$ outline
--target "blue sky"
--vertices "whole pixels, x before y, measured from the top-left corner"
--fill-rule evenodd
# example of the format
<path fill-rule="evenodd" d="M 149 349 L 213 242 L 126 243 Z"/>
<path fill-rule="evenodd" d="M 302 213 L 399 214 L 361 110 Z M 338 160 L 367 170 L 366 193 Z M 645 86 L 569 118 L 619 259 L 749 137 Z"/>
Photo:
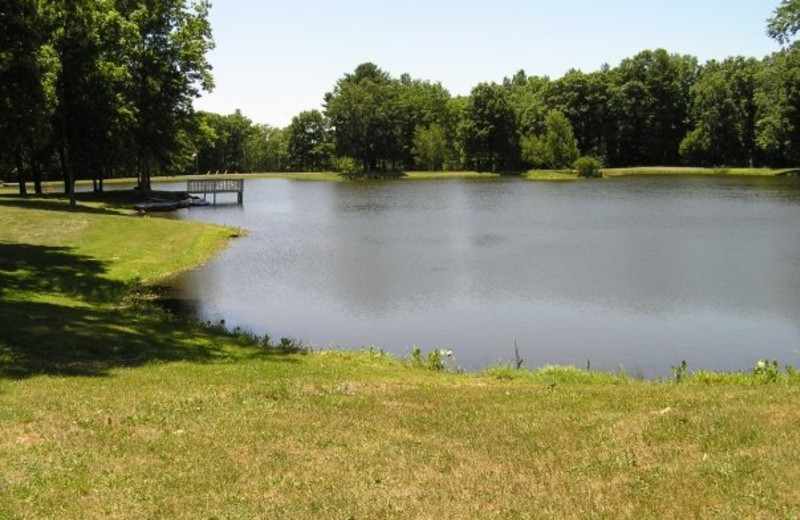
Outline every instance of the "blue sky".
<path fill-rule="evenodd" d="M 766 21 L 780 0 L 515 0 L 469 1 L 441 0 L 370 1 L 364 0 L 315 1 L 311 0 L 215 0 L 210 16 L 217 48 L 208 56 L 214 69 L 216 88 L 195 102 L 195 108 L 228 114 L 238 108 L 255 122 L 285 127 L 299 111 L 320 108 L 325 93 L 331 90 L 338 79 L 364 61 L 372 61 L 395 77 L 407 71 L 415 78 L 441 82 L 453 95 L 467 94 L 479 82 L 499 81 L 522 68 L 530 75 L 546 75 L 556 79 L 572 68 L 590 72 L 607 63 L 612 66 L 644 49 L 666 48 L 669 52 L 695 55 L 702 61 L 737 55 L 762 57 L 779 49 L 765 34 Z"/>

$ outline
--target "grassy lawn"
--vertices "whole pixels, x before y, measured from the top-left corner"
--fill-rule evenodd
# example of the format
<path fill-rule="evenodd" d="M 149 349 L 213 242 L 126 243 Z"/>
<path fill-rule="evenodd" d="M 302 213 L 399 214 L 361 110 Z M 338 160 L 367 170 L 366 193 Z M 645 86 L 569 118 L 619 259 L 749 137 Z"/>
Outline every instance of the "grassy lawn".
<path fill-rule="evenodd" d="M 559 368 L 524 371 L 500 368 L 474 375 L 438 372 L 370 352 L 295 353 L 259 346 L 246 336 L 178 321 L 148 303 L 153 283 L 208 259 L 239 231 L 226 228 L 121 214 L 117 205 L 91 201 L 70 212 L 60 199 L 0 199 L 0 518 L 454 518 L 623 518 L 794 519 L 800 517 L 800 382 L 798 374 L 697 374 L 682 383 L 632 380 L 622 376 Z"/>

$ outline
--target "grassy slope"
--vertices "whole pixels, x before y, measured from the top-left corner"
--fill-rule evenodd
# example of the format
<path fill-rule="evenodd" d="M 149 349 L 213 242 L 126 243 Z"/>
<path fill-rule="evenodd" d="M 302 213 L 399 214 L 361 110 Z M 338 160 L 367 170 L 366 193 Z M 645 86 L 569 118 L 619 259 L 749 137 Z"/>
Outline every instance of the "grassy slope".
<path fill-rule="evenodd" d="M 0 463 L 0 518 L 675 518 L 797 518 L 800 514 L 800 388 L 796 375 L 765 386 L 750 376 L 705 376 L 687 384 L 653 383 L 563 369 L 532 373 L 499 369 L 487 374 L 437 374 L 380 356 L 331 352 L 303 355 L 260 349 L 240 338 L 171 321 L 123 296 L 134 276 L 156 279 L 205 259 L 222 245 L 231 230 L 172 221 L 28 207 L 0 200 L 0 284 L 3 311 L 0 321 Z M 43 341 L 50 351 L 36 350 Z"/>

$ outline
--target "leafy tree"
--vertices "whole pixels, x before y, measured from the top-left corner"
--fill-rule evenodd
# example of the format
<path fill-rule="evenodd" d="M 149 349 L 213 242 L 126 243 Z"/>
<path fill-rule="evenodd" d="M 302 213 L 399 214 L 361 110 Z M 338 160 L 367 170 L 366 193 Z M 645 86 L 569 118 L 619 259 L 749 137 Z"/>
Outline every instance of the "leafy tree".
<path fill-rule="evenodd" d="M 509 92 L 509 100 L 514 110 L 518 132 L 524 136 L 537 135 L 544 132 L 544 124 L 548 110 L 548 107 L 544 98 L 551 82 L 547 77 L 526 76 L 524 71 L 520 70 L 510 79 L 505 77 L 503 83 Z"/>
<path fill-rule="evenodd" d="M 782 44 L 789 44 L 800 29 L 800 0 L 783 0 L 776 9 L 773 16 L 768 21 L 768 34 Z"/>
<path fill-rule="evenodd" d="M 756 116 L 756 142 L 767 164 L 778 166 L 795 165 L 800 162 L 800 48 L 795 46 L 775 54 L 766 60 L 763 69 L 758 76 L 755 94 Z"/>
<path fill-rule="evenodd" d="M 691 97 L 690 114 L 694 127 L 683 140 L 680 147 L 681 156 L 692 164 L 712 166 L 716 165 L 743 166 L 751 165 L 755 158 L 754 126 L 755 110 L 754 100 L 755 78 L 759 65 L 755 60 L 747 60 L 743 58 L 732 58 L 720 63 L 712 61 L 703 66 L 696 81 L 690 90 Z"/>
<path fill-rule="evenodd" d="M 613 164 L 638 164 L 643 165 L 666 164 L 679 164 L 679 145 L 687 132 L 687 117 L 689 102 L 689 91 L 697 72 L 697 61 L 694 57 L 668 54 L 663 48 L 653 51 L 644 51 L 631 58 L 624 60 L 612 73 L 614 77 L 614 95 L 611 102 L 617 107 L 616 117 L 619 128 L 617 150 L 608 152 Z"/>
<path fill-rule="evenodd" d="M 579 153 L 577 141 L 574 136 L 572 127 L 568 119 L 560 112 L 553 110 L 548 114 L 546 122 L 546 133 L 544 141 L 548 159 L 552 168 L 556 169 L 563 168 L 569 168 L 578 157 Z"/>
<path fill-rule="evenodd" d="M 416 136 L 418 128 L 431 128 L 435 125 L 445 133 L 453 126 L 453 121 L 448 110 L 448 104 L 451 94 L 438 83 L 412 79 L 408 74 L 404 74 L 394 84 L 397 91 L 397 104 L 398 144 L 401 154 L 401 161 L 404 168 L 409 169 L 415 165 L 415 156 L 414 147 L 416 143 Z"/>
<path fill-rule="evenodd" d="M 472 90 L 464 117 L 461 122 L 464 142 L 464 149 L 468 163 L 477 170 L 500 171 L 517 167 L 519 160 L 519 144 L 515 113 L 510 101 L 508 89 L 500 85 L 481 83 Z"/>
<path fill-rule="evenodd" d="M 25 177 L 25 158 L 33 171 L 36 193 L 41 194 L 41 179 L 39 166 L 43 152 L 49 138 L 49 120 L 53 110 L 52 51 L 46 45 L 46 28 L 36 0 L 17 0 L 9 3 L 0 16 L 0 157 L 5 155 L 8 162 L 14 165 L 18 177 L 20 194 L 26 194 Z"/>
<path fill-rule="evenodd" d="M 447 141 L 444 128 L 440 125 L 435 123 L 427 127 L 418 126 L 415 132 L 413 142 L 413 153 L 416 159 L 416 163 L 422 170 L 437 171 L 441 171 L 446 161 L 447 151 Z"/>
<path fill-rule="evenodd" d="M 289 159 L 289 146 L 290 132 L 288 128 L 284 129 L 275 128 L 268 125 L 256 125 L 254 132 L 248 140 L 246 146 L 248 150 L 248 168 L 253 171 L 266 172 L 277 172 L 286 171 L 291 165 Z"/>
<path fill-rule="evenodd" d="M 597 156 L 607 156 L 609 149 L 613 149 L 616 138 L 616 121 L 613 115 L 611 104 L 613 99 L 611 77 L 607 71 L 600 71 L 589 74 L 576 70 L 570 70 L 565 76 L 549 84 L 544 93 L 547 108 L 558 110 L 566 116 L 573 127 L 580 149 Z"/>
<path fill-rule="evenodd" d="M 293 169 L 304 171 L 318 171 L 329 167 L 332 150 L 332 144 L 330 140 L 328 124 L 323 114 L 317 110 L 302 112 L 294 117 L 288 129 L 288 159 Z"/>
<path fill-rule="evenodd" d="M 330 122 L 334 138 L 336 153 L 341 156 L 349 156 L 356 159 L 364 172 L 373 171 L 386 171 L 390 165 L 395 165 L 401 154 L 397 136 L 397 89 L 393 87 L 390 75 L 371 63 L 365 63 L 358 66 L 352 74 L 347 74 L 339 80 L 333 90 L 325 95 L 325 114 Z"/>
<path fill-rule="evenodd" d="M 192 100 L 199 96 L 200 90 L 212 90 L 213 81 L 205 54 L 214 47 L 208 17 L 209 1 L 201 0 L 187 4 L 185 0 L 116 0 L 117 9 L 127 22 L 125 40 L 130 78 L 130 88 L 127 94 L 137 115 L 131 131 L 136 155 L 140 189 L 150 190 L 151 163 L 165 164 L 176 147 L 178 131 L 188 123 L 192 110 Z"/>

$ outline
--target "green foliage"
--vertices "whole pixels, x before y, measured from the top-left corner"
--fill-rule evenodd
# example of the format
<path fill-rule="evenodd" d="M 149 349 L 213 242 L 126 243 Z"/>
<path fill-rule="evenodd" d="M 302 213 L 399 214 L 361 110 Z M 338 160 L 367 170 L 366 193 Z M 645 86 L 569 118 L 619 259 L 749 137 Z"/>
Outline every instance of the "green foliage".
<path fill-rule="evenodd" d="M 755 128 L 757 144 L 768 164 L 780 166 L 793 166 L 800 162 L 800 47 L 794 46 L 768 58 L 758 76 L 754 96 L 756 108 Z"/>
<path fill-rule="evenodd" d="M 372 63 L 365 63 L 358 66 L 354 72 L 339 80 L 332 91 L 325 95 L 325 114 L 334 130 L 335 152 L 340 156 L 348 156 L 358 161 L 362 171 L 376 171 L 389 169 L 390 164 L 398 159 L 401 155 L 396 136 L 397 128 L 394 123 L 399 116 L 397 99 L 398 93 L 390 76 Z"/>
<path fill-rule="evenodd" d="M 583 156 L 574 161 L 573 167 L 577 172 L 580 177 L 587 178 L 595 178 L 602 177 L 602 173 L 601 171 L 602 165 L 601 161 L 593 157 Z"/>
<path fill-rule="evenodd" d="M 790 43 L 800 28 L 800 0 L 782 0 L 779 6 L 775 9 L 774 14 L 768 21 L 768 34 L 773 38 L 785 45 Z"/>
<path fill-rule="evenodd" d="M 302 112 L 294 117 L 288 129 L 288 159 L 293 169 L 301 171 L 320 171 L 326 169 L 330 164 L 333 145 L 330 138 L 328 124 L 323 114 L 316 110 Z"/>
<path fill-rule="evenodd" d="M 690 376 L 687 362 L 683 359 L 680 364 L 675 366 L 672 366 L 671 369 L 673 375 L 676 383 L 680 383 L 686 381 Z"/>
<path fill-rule="evenodd" d="M 43 167 L 61 170 L 67 193 L 72 194 L 74 181 L 78 177 L 101 179 L 116 171 L 137 169 L 141 188 L 149 190 L 151 173 L 186 162 L 194 147 L 185 139 L 191 123 L 192 103 L 201 90 L 211 90 L 213 83 L 206 54 L 213 46 L 208 18 L 208 0 L 146 0 L 137 2 L 108 0 L 57 2 L 50 0 L 14 0 L 0 19 L 0 168 L 10 157 L 20 175 L 29 169 L 38 185 Z"/>
<path fill-rule="evenodd" d="M 536 168 L 548 168 L 551 162 L 549 150 L 545 141 L 536 136 L 524 136 L 521 140 L 521 153 L 523 161 Z"/>
<path fill-rule="evenodd" d="M 444 166 L 447 154 L 447 141 L 444 129 L 440 124 L 433 124 L 429 127 L 418 126 L 415 131 L 414 135 L 412 152 L 415 158 L 415 163 L 420 169 L 428 171 L 441 171 Z"/>
<path fill-rule="evenodd" d="M 499 85 L 482 83 L 475 87 L 472 91 L 460 124 L 460 130 L 464 151 L 470 165 L 478 171 L 501 171 L 514 168 L 518 165 L 519 145 L 515 115 L 507 89 Z"/>
<path fill-rule="evenodd" d="M 765 384 L 777 382 L 780 375 L 780 372 L 777 361 L 771 361 L 764 359 L 757 360 L 757 362 L 753 370 L 753 374 L 757 380 Z"/>
<path fill-rule="evenodd" d="M 412 350 L 411 355 L 411 364 L 416 367 L 434 371 L 451 371 L 455 370 L 452 350 L 446 349 L 435 349 L 431 351 L 426 355 L 423 354 L 420 348 L 415 346 Z"/>
<path fill-rule="evenodd" d="M 579 153 L 577 145 L 577 141 L 574 136 L 571 124 L 564 115 L 560 112 L 553 110 L 548 115 L 546 121 L 546 133 L 544 139 L 544 147 L 547 159 L 551 168 L 555 169 L 570 168 L 578 157 Z"/>
<path fill-rule="evenodd" d="M 731 165 L 736 166 L 748 166 L 756 159 L 755 130 L 752 123 L 755 119 L 754 89 L 760 64 L 755 59 L 732 58 L 720 63 L 712 61 L 703 66 L 690 91 L 690 116 L 694 123 L 692 128 L 680 144 L 680 153 L 683 160 L 690 164 L 706 166 Z"/>
<path fill-rule="evenodd" d="M 336 157 L 333 163 L 333 170 L 345 178 L 357 178 L 365 175 L 365 173 L 354 158 L 347 156 Z"/>

